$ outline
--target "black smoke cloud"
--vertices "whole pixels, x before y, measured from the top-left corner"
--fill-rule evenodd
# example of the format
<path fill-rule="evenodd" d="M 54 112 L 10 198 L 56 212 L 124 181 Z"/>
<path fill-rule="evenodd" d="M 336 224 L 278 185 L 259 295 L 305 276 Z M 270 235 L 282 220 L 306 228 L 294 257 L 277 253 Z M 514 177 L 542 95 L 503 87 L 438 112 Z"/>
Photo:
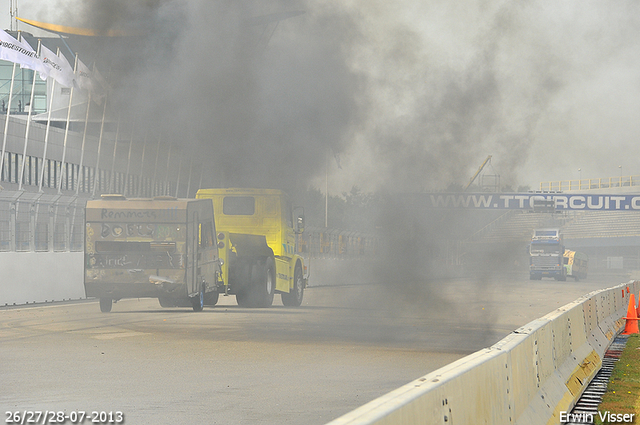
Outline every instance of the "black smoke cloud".
<path fill-rule="evenodd" d="M 259 154 L 248 162 L 262 169 L 284 159 L 272 152 L 303 153 L 317 161 L 284 168 L 300 180 L 312 180 L 318 187 L 325 182 L 319 153 L 329 147 L 341 154 L 343 170 L 330 169 L 330 186 L 337 192 L 348 191 L 354 183 L 370 192 L 382 186 L 434 189 L 465 183 L 489 153 L 503 182 L 513 187 L 545 180 L 575 178 L 580 167 L 584 178 L 617 175 L 619 165 L 633 171 L 633 159 L 640 151 L 636 142 L 640 128 L 632 114 L 638 107 L 639 9 L 637 1 L 568 1 L 561 4 L 466 1 L 362 1 L 194 1 L 55 0 L 31 3 L 27 0 L 20 3 L 23 17 L 66 25 L 91 26 L 103 32 L 117 28 L 142 34 L 119 48 L 105 42 L 89 51 L 100 58 L 101 68 L 126 68 L 135 75 L 119 81 L 126 104 L 162 123 L 171 122 L 153 109 L 165 109 L 170 102 L 175 106 L 169 119 L 196 122 L 180 132 L 180 142 L 215 146 L 215 153 L 235 143 Z M 212 174 L 229 181 L 254 180 L 243 165 L 248 153 L 227 161 L 220 158 Z M 240 29 L 247 18 L 301 10 L 306 14 L 281 21 L 274 33 L 259 26 Z M 227 115 L 212 119 L 199 110 L 206 97 L 209 111 L 213 102 L 227 101 L 230 107 L 215 106 Z M 253 149 L 258 140 L 275 147 L 263 161 L 264 146 Z M 216 87 L 209 79 L 227 77 L 230 72 L 235 77 Z M 274 184 L 288 179 L 270 174 L 264 184 Z M 208 86 L 192 89 L 195 81 L 209 81 Z M 239 170 L 225 170 L 232 162 L 241 164 Z M 607 149 L 613 143 L 628 155 Z M 265 126 L 261 123 L 266 119 L 283 119 Z M 202 125 L 203 115 L 215 129 Z M 203 56 L 194 61 L 189 49 Z M 196 64 L 205 65 L 203 73 L 194 68 Z M 175 94 L 170 87 L 182 82 Z M 213 143 L 211 132 L 220 136 Z M 192 114 L 189 105 L 200 108 Z M 271 143 L 276 136 L 281 144 Z"/>
<path fill-rule="evenodd" d="M 629 158 L 637 157 L 639 129 L 633 116 L 620 131 L 608 117 L 638 110 L 638 4 L 629 0 L 548 2 L 369 0 L 335 1 L 151 1 L 95 0 L 81 4 L 64 2 L 66 16 L 75 16 L 80 26 L 91 26 L 105 32 L 113 28 L 140 32 L 136 39 L 109 40 L 99 47 L 101 69 L 109 68 L 121 111 L 131 116 L 206 165 L 205 185 L 276 187 L 292 191 L 323 178 L 328 152 L 343 153 L 342 170 L 333 170 L 330 188 L 344 192 L 354 184 L 387 192 L 444 189 L 452 183 L 465 184 L 489 153 L 504 185 L 530 184 L 531 169 L 540 170 L 536 177 L 552 175 L 556 170 L 616 161 L 602 154 L 611 150 L 595 137 L 615 133 Z M 470 214 L 429 212 L 388 201 L 380 215 L 381 245 L 371 281 L 383 280 L 384 290 L 368 293 L 367 305 L 382 308 L 446 311 L 451 315 L 469 314 L 451 310 L 438 287 L 446 283 L 442 271 L 461 272 L 462 255 L 458 242 L 473 231 Z M 481 273 L 474 269 L 479 294 L 491 285 L 491 272 L 501 267 L 511 270 L 525 249 L 503 245 L 497 250 L 480 248 Z M 250 25 L 254 17 L 296 11 L 305 13 L 267 26 Z M 628 94 L 624 103 L 606 96 L 609 91 Z"/>
<path fill-rule="evenodd" d="M 529 8 L 520 4 L 487 3 L 484 7 L 473 2 L 464 2 L 458 7 L 446 7 L 440 2 L 429 2 L 419 9 L 424 13 L 420 18 L 408 19 L 397 12 L 371 19 L 387 23 L 379 30 L 384 34 L 374 54 L 372 46 L 360 46 L 366 53 L 359 58 L 358 67 L 373 69 L 369 75 L 366 96 L 376 113 L 367 116 L 364 139 L 377 167 L 380 184 L 388 190 L 412 191 L 444 189 L 453 183 L 464 185 L 486 156 L 492 153 L 506 184 L 517 185 L 518 169 L 527 161 L 535 128 L 549 104 L 561 90 L 568 70 L 563 67 L 562 58 L 556 57 L 550 41 L 522 39 L 524 33 L 535 29 L 538 22 L 528 22 Z M 522 54 L 528 58 L 530 69 L 513 69 Z M 516 40 L 522 41 L 521 50 L 514 47 Z M 379 13 L 390 12 L 390 8 L 382 7 Z"/>
<path fill-rule="evenodd" d="M 321 172 L 328 151 L 340 152 L 345 148 L 348 129 L 357 123 L 362 112 L 356 103 L 363 86 L 359 76 L 347 65 L 351 40 L 358 37 L 351 16 L 334 12 L 331 8 L 309 8 L 305 1 L 192 1 L 188 2 L 170 1 L 129 2 L 96 0 L 83 5 L 78 25 L 96 28 L 102 33 L 114 30 L 136 33 L 136 37 L 96 39 L 92 50 L 101 49 L 101 70 L 107 68 L 115 89 L 114 98 L 121 114 L 143 121 L 142 125 L 166 141 L 175 144 L 186 154 L 196 156 L 205 168 L 204 184 L 216 186 L 275 187 L 293 191 L 306 187 L 312 177 Z"/>
<path fill-rule="evenodd" d="M 638 5 L 633 2 L 566 2 L 562 4 L 464 1 L 453 4 L 441 1 L 308 1 L 304 0 L 234 1 L 61 1 L 38 5 L 37 19 L 93 28 L 104 33 L 115 29 L 139 34 L 133 39 L 103 41 L 91 49 L 114 77 L 122 105 L 150 126 L 166 135 L 207 164 L 209 184 L 291 187 L 324 181 L 324 163 L 329 152 L 340 153 L 344 170 L 330 169 L 330 185 L 337 192 L 348 191 L 355 183 L 369 192 L 381 188 L 397 190 L 443 189 L 453 183 L 464 185 L 489 153 L 503 184 L 515 187 L 568 168 L 617 170 L 618 159 L 593 155 L 607 139 L 633 151 L 640 130 L 630 122 L 621 128 L 619 124 L 634 108 L 638 83 L 631 77 L 638 58 Z M 305 13 L 266 25 L 252 25 L 252 18 L 299 11 Z M 618 98 L 606 99 L 606 92 L 616 93 Z"/>

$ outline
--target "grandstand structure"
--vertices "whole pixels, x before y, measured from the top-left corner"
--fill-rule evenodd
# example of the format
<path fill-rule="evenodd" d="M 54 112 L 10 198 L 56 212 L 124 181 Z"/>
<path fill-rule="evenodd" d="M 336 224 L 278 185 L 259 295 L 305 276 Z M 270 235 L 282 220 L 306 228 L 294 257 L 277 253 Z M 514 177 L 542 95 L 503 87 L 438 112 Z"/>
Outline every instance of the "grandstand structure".
<path fill-rule="evenodd" d="M 65 252 L 82 251 L 84 208 L 86 201 L 106 193 L 122 194 L 128 197 L 147 197 L 162 196 L 193 197 L 202 183 L 205 166 L 201 158 L 176 143 L 168 132 L 145 127 L 133 117 L 122 116 L 119 100 L 105 92 L 98 96 L 74 83 L 73 87 L 66 87 L 51 76 L 38 79 L 36 71 L 9 61 L 0 60 L 0 252 Z M 74 64 L 74 56 L 66 41 L 59 37 L 41 37 L 37 39 L 28 32 L 10 32 L 8 34 L 32 46 L 43 46 Z M 85 47 L 82 58 L 87 62 L 95 52 Z M 108 87 L 107 77 L 101 80 Z M 80 47 L 81 40 L 73 39 Z"/>
<path fill-rule="evenodd" d="M 95 134 L 64 130 L 31 121 L 31 130 L 26 138 L 26 121 L 24 116 L 9 116 L 0 113 L 0 128 L 6 128 L 6 140 L 0 174 L 0 251 L 47 251 L 51 252 L 82 251 L 82 244 L 84 207 L 87 200 L 105 193 L 117 193 L 132 197 L 175 196 L 194 196 L 201 182 L 203 168 L 165 140 L 157 138 L 152 140 L 127 129 L 125 125 Z"/>

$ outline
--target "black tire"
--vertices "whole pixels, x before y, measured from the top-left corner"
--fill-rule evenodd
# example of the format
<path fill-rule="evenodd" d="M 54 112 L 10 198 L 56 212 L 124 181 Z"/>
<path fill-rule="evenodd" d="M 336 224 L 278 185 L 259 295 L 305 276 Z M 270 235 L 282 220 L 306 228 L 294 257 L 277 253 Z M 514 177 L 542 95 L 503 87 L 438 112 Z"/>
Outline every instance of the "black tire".
<path fill-rule="evenodd" d="M 294 287 L 292 288 L 290 293 L 286 294 L 285 293 L 281 294 L 282 303 L 286 306 L 297 307 L 301 305 L 303 299 L 304 293 L 304 282 L 301 268 L 298 263 L 295 268 L 294 275 Z"/>
<path fill-rule="evenodd" d="M 272 258 L 268 257 L 264 262 L 258 261 L 247 267 L 250 267 L 250 278 L 249 285 L 236 294 L 236 299 L 239 306 L 252 308 L 261 307 L 268 307 L 272 305 L 275 289 L 275 266 Z"/>
<path fill-rule="evenodd" d="M 210 292 L 205 294 L 204 303 L 205 305 L 210 306 L 215 306 L 217 303 L 219 299 L 219 294 L 216 290 L 216 292 Z"/>
<path fill-rule="evenodd" d="M 244 290 L 236 294 L 236 300 L 238 305 L 245 308 L 247 307 L 251 307 L 249 300 L 249 295 L 247 290 Z"/>
<path fill-rule="evenodd" d="M 204 304 L 205 291 L 204 287 L 204 283 L 203 283 L 200 288 L 199 294 L 196 296 L 191 298 L 192 307 L 194 312 L 199 312 L 203 310 Z"/>
<path fill-rule="evenodd" d="M 176 307 L 176 306 L 175 302 L 171 299 L 169 298 L 159 297 L 158 300 L 159 302 L 161 307 L 166 308 Z"/>
<path fill-rule="evenodd" d="M 252 269 L 251 292 L 254 298 L 254 302 L 252 304 L 256 307 L 268 307 L 272 305 L 275 291 L 275 269 L 274 260 L 269 256 L 264 263 L 255 264 Z"/>
<path fill-rule="evenodd" d="M 101 312 L 106 313 L 110 312 L 112 308 L 113 300 L 110 298 L 100 298 L 100 308 Z"/>

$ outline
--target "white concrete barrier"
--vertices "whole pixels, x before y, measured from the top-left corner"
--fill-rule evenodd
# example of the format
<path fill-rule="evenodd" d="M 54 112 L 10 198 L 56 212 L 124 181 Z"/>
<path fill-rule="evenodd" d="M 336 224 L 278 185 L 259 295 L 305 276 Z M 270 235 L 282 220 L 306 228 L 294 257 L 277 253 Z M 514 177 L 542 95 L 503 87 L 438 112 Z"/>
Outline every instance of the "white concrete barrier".
<path fill-rule="evenodd" d="M 588 384 L 600 368 L 604 354 L 613 339 L 622 329 L 629 300 L 627 289 L 636 295 L 640 289 L 640 282 L 634 281 L 608 289 L 596 291 L 520 328 L 491 347 L 479 351 L 450 364 L 389 393 L 329 423 L 329 425 L 357 425 L 374 424 L 378 425 L 427 424 L 518 424 L 522 425 L 555 424 L 560 423 L 560 413 L 570 411 Z"/>
<path fill-rule="evenodd" d="M 80 252 L 1 252 L 0 257 L 0 306 L 41 302 L 60 301 L 64 300 L 85 298 L 83 279 L 84 268 L 83 263 L 84 254 Z"/>

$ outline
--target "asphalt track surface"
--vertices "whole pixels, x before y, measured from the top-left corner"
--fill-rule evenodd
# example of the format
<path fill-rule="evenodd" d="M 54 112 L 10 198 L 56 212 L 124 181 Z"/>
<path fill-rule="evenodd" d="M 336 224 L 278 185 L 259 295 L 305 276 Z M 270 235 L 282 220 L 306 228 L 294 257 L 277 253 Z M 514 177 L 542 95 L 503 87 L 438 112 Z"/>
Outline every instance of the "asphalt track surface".
<path fill-rule="evenodd" d="M 234 297 L 221 297 L 218 305 L 197 314 L 185 308 L 162 309 L 155 299 L 123 300 L 115 304 L 111 313 L 101 313 L 97 302 L 89 300 L 65 303 L 0 308 L 0 405 L 5 423 L 9 411 L 124 412 L 125 424 L 323 424 L 371 400 L 459 358 L 497 342 L 513 330 L 593 290 L 610 287 L 628 280 L 621 276 L 594 276 L 582 282 L 529 281 L 526 275 L 486 276 L 481 279 L 443 279 L 395 290 L 389 285 L 318 286 L 307 290 L 302 308 L 283 307 L 277 295 L 273 308 L 264 309 L 243 309 L 236 306 Z"/>

